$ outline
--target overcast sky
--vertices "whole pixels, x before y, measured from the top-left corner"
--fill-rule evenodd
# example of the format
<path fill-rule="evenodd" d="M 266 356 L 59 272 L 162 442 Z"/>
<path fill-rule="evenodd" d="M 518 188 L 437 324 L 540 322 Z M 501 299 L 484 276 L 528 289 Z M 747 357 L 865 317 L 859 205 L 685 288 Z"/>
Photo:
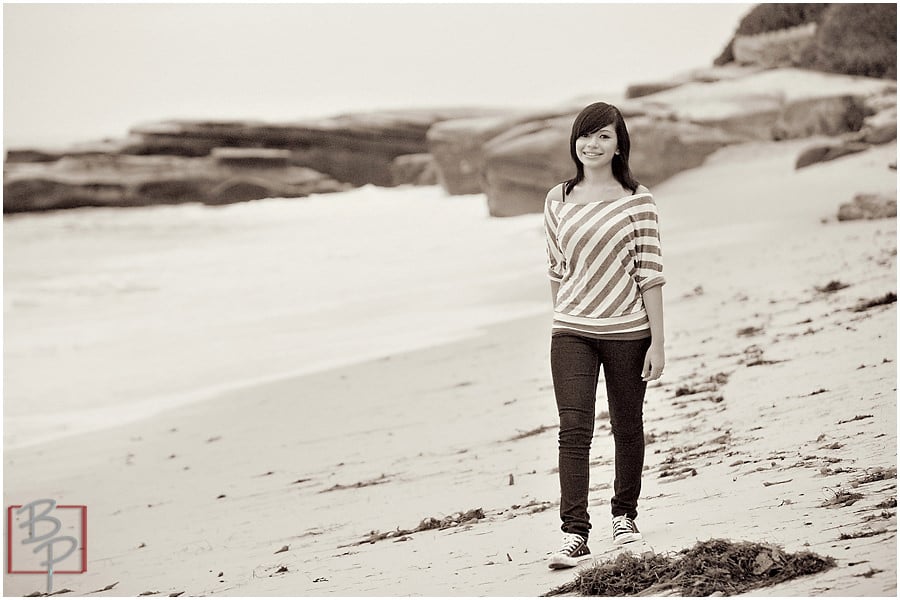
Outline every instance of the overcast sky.
<path fill-rule="evenodd" d="M 330 115 L 349 110 L 460 105 L 506 106 L 551 104 L 598 92 L 622 92 L 627 84 L 663 79 L 696 67 L 710 66 L 752 4 L 420 4 L 331 4 L 104 4 L 5 4 L 3 9 L 4 53 L 4 143 L 5 147 L 93 140 L 106 136 L 122 137 L 133 124 L 170 118 L 238 118 L 276 120 Z"/>

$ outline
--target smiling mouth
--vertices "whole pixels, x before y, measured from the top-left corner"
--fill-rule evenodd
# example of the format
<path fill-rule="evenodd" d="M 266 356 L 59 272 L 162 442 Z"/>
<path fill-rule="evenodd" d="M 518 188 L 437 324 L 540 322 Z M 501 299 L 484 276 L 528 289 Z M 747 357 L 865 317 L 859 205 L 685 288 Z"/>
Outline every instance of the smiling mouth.
<path fill-rule="evenodd" d="M 602 156 L 602 153 L 595 153 L 587 152 L 583 152 L 583 155 L 587 157 L 597 157 Z"/>

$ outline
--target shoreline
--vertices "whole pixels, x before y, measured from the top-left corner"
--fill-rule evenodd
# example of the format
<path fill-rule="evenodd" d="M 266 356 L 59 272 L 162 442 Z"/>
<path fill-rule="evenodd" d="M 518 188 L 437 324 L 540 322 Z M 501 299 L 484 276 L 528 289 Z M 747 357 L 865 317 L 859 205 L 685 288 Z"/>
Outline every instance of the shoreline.
<path fill-rule="evenodd" d="M 289 371 L 233 381 L 225 384 L 212 385 L 184 392 L 148 398 L 130 403 L 111 418 L 109 407 L 84 410 L 74 414 L 65 414 L 58 417 L 35 415 L 4 418 L 5 427 L 27 425 L 28 429 L 36 429 L 57 423 L 69 429 L 46 434 L 42 437 L 4 445 L 4 452 L 8 453 L 78 437 L 136 424 L 193 404 L 211 402 L 217 399 L 277 383 L 298 380 L 308 376 L 348 369 L 399 354 L 406 354 L 461 342 L 481 335 L 481 330 L 516 321 L 539 317 L 541 313 L 535 310 L 522 310 L 523 313 L 474 324 L 469 328 L 446 333 L 437 339 L 408 341 L 349 357 L 336 358 Z"/>

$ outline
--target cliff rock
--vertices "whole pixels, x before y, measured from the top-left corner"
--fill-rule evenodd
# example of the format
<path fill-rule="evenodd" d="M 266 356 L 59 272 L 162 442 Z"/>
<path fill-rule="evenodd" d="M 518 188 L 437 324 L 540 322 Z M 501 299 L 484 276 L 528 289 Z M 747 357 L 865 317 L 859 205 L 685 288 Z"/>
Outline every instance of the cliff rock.
<path fill-rule="evenodd" d="M 236 157 L 232 149 L 213 152 L 211 157 L 191 158 L 168 156 L 138 156 L 116 155 L 66 157 L 51 164 L 8 164 L 4 174 L 4 213 L 92 206 L 112 206 L 121 207 L 198 202 L 209 204 L 221 204 L 273 197 L 302 197 L 310 194 L 340 191 L 349 187 L 310 169 L 299 167 L 274 167 L 271 161 L 278 162 L 285 159 L 270 154 Z"/>
<path fill-rule="evenodd" d="M 862 127 L 866 114 L 863 98 L 846 95 L 828 98 L 815 98 L 796 101 L 788 105 L 780 112 L 771 131 L 773 139 L 778 140 L 801 138 L 819 135 L 835 136 L 843 133 L 859 131 Z"/>
<path fill-rule="evenodd" d="M 410 175 L 408 160 L 394 164 L 397 157 L 427 153 L 426 132 L 436 121 L 500 113 L 496 110 L 459 108 L 391 111 L 344 115 L 328 119 L 281 124 L 254 121 L 171 121 L 135 126 L 127 138 L 79 145 L 61 149 L 12 149 L 7 152 L 4 173 L 4 212 L 87 206 L 125 206 L 194 201 L 217 204 L 275 196 L 295 197 L 367 184 L 391 186 L 412 176 L 417 183 L 433 182 L 435 177 L 419 157 L 416 175 Z"/>
<path fill-rule="evenodd" d="M 572 116 L 530 122 L 515 127 L 489 141 L 484 147 L 485 164 L 484 171 L 484 184 L 490 215 L 495 216 L 513 216 L 531 212 L 541 212 L 547 191 L 555 184 L 574 175 L 574 171 L 568 149 Z"/>
<path fill-rule="evenodd" d="M 736 35 L 733 42 L 732 51 L 735 61 L 740 64 L 772 68 L 801 65 L 804 51 L 813 41 L 815 37 L 817 24 L 813 22 L 788 28 L 761 33 L 754 35 Z"/>
<path fill-rule="evenodd" d="M 820 73 L 798 69 L 788 68 L 761 71 L 738 78 L 707 83 L 693 82 L 670 90 L 632 100 L 649 110 L 668 110 L 670 118 L 715 127 L 737 135 L 763 140 L 770 140 L 817 135 L 832 135 L 859 130 L 868 111 L 865 106 L 868 96 L 884 94 L 896 89 L 893 83 L 878 79 Z"/>
<path fill-rule="evenodd" d="M 437 169 L 433 155 L 426 153 L 418 153 L 420 154 L 402 155 L 397 157 L 392 161 L 391 169 L 393 185 L 418 185 L 422 186 L 438 184 Z"/>
<path fill-rule="evenodd" d="M 427 136 L 429 151 L 434 156 L 438 172 L 438 181 L 447 192 L 452 195 L 479 193 L 483 191 L 484 147 L 490 140 L 525 123 L 553 118 L 569 114 L 575 115 L 570 107 L 563 107 L 558 109 L 541 112 L 513 112 L 509 114 L 476 118 L 449 120 L 437 123 L 429 129 Z"/>
<path fill-rule="evenodd" d="M 397 156 L 427 152 L 426 132 L 433 124 L 444 120 L 498 113 L 494 110 L 462 109 L 389 111 L 343 115 L 328 119 L 278 124 L 270 124 L 252 121 L 242 122 L 171 121 L 135 127 L 130 134 L 140 140 L 128 146 L 123 152 L 138 155 L 175 155 L 189 157 L 207 156 L 216 147 L 271 148 L 289 150 L 292 154 L 290 164 L 309 168 L 328 175 L 337 180 L 357 185 L 372 184 L 384 186 L 393 186 L 391 164 Z"/>

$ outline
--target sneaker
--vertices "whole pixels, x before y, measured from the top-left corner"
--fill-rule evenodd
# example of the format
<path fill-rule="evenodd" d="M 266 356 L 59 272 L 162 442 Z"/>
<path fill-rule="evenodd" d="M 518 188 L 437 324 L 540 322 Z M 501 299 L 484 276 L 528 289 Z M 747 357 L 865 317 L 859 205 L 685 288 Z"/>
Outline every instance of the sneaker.
<path fill-rule="evenodd" d="M 615 544 L 623 544 L 643 540 L 642 536 L 635 524 L 633 519 L 627 516 L 623 515 L 614 517 L 612 521 L 613 533 L 613 540 Z"/>
<path fill-rule="evenodd" d="M 580 562 L 591 559 L 591 553 L 587 545 L 587 540 L 579 534 L 568 533 L 563 535 L 563 541 L 560 549 L 551 556 L 548 564 L 549 568 L 554 569 L 570 568 L 577 566 Z"/>

